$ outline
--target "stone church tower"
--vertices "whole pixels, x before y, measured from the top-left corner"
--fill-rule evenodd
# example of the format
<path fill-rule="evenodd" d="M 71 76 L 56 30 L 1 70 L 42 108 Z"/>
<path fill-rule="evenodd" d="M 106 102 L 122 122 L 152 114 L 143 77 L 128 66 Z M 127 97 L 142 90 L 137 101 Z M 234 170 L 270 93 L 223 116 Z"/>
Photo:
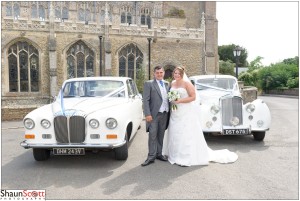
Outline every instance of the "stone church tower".
<path fill-rule="evenodd" d="M 62 84 L 66 79 L 74 77 L 105 76 L 127 76 L 137 80 L 141 72 L 147 79 L 152 78 L 152 70 L 157 65 L 165 66 L 166 73 L 166 79 L 170 77 L 174 68 L 179 65 L 186 66 L 187 76 L 201 74 L 212 74 L 219 73 L 217 43 L 218 26 L 216 16 L 216 2 L 188 1 L 175 2 L 167 1 L 43 1 L 1 1 L 1 27 L 2 31 L 1 40 L 1 72 L 2 120 L 22 119 L 30 110 L 50 102 L 58 92 Z"/>

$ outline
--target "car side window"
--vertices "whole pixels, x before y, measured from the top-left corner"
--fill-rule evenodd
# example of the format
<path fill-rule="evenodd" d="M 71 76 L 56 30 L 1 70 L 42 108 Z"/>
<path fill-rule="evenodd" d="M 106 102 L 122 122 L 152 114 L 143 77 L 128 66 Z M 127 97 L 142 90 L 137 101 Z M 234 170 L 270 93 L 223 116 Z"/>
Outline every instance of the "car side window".
<path fill-rule="evenodd" d="M 126 85 L 127 85 L 128 93 L 129 96 L 135 95 L 134 92 L 134 91 L 131 84 L 130 80 L 127 80 Z"/>
<path fill-rule="evenodd" d="M 129 80 L 130 85 L 132 89 L 134 95 L 138 95 L 138 90 L 136 85 L 134 81 L 133 80 Z"/>

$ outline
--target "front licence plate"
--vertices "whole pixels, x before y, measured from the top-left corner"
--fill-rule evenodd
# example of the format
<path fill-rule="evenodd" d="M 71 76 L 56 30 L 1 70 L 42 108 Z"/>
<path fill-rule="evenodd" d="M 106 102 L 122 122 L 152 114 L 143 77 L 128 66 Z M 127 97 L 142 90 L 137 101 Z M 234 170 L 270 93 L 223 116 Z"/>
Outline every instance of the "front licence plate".
<path fill-rule="evenodd" d="M 249 134 L 249 130 L 247 129 L 224 129 L 223 132 L 224 135 L 245 135 Z"/>
<path fill-rule="evenodd" d="M 85 149 L 83 148 L 53 148 L 53 154 L 56 155 L 84 155 L 85 153 Z"/>

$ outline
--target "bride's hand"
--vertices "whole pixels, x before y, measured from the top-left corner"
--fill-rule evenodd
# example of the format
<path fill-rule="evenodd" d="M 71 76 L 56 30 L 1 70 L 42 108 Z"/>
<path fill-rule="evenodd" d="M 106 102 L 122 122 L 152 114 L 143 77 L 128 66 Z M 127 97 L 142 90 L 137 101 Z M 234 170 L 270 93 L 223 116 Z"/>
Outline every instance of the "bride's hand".
<path fill-rule="evenodd" d="M 177 101 L 173 101 L 173 104 L 177 104 L 181 103 L 180 100 L 180 99 L 175 100 Z"/>

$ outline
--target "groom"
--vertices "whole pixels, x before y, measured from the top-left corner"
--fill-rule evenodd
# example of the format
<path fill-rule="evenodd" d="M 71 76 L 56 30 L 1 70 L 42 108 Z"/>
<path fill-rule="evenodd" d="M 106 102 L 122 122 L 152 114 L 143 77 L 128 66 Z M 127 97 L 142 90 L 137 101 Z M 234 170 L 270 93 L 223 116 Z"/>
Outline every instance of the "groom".
<path fill-rule="evenodd" d="M 143 107 L 146 120 L 146 132 L 149 132 L 148 141 L 148 156 L 145 162 L 140 165 L 146 166 L 152 163 L 157 159 L 163 161 L 167 161 L 166 157 L 162 155 L 162 150 L 164 134 L 167 128 L 169 105 L 167 94 L 168 90 L 168 83 L 163 81 L 163 79 L 165 72 L 162 66 L 156 66 L 154 69 L 154 79 L 149 81 L 145 82 L 144 86 L 143 95 Z"/>

